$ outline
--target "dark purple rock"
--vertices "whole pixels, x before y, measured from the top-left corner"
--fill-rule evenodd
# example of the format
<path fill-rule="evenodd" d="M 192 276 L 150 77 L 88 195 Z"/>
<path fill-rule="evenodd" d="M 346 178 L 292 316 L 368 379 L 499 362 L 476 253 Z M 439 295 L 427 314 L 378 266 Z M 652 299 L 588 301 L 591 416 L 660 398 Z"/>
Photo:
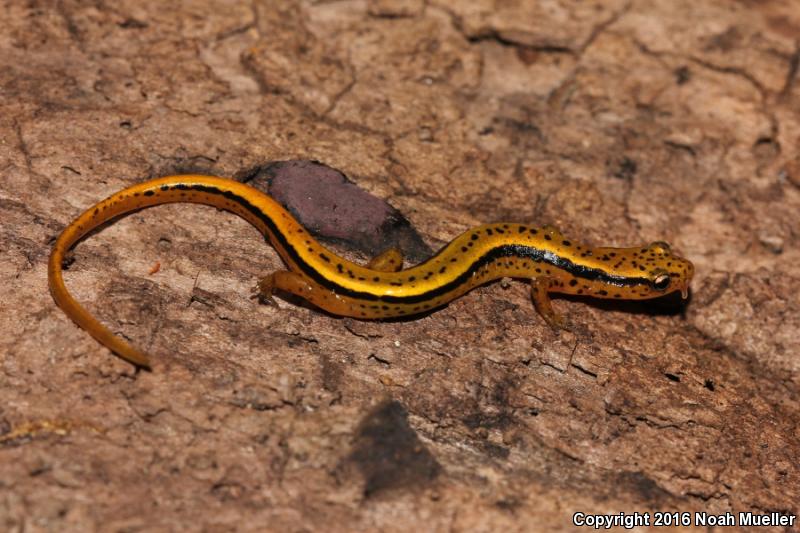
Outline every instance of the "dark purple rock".
<path fill-rule="evenodd" d="M 360 188 L 339 171 L 318 162 L 302 160 L 276 162 L 255 169 L 243 180 L 252 186 L 269 194 L 287 208 L 308 230 L 322 241 L 337 242 L 372 257 L 391 247 L 400 248 L 410 263 L 418 263 L 429 257 L 433 253 L 405 217 L 385 201 L 370 194 Z"/>

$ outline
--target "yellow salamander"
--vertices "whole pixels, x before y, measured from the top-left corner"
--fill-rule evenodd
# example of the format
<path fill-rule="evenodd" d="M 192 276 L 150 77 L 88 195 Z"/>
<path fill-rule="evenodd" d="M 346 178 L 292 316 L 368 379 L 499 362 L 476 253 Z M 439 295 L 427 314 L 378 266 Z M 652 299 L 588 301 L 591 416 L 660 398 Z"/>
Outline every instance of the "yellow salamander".
<path fill-rule="evenodd" d="M 554 292 L 614 299 L 648 299 L 679 290 L 686 299 L 694 269 L 692 263 L 671 253 L 669 246 L 663 242 L 631 248 L 592 248 L 568 239 L 551 226 L 537 227 L 515 223 L 499 223 L 480 226 L 462 233 L 427 261 L 402 271 L 402 252 L 392 248 L 363 266 L 340 257 L 318 243 L 297 220 L 271 197 L 247 185 L 228 179 L 198 175 L 179 175 L 156 179 L 132 186 L 116 193 L 87 210 L 68 226 L 57 239 L 49 259 L 48 272 L 50 291 L 55 301 L 75 323 L 112 351 L 134 364 L 149 368 L 148 356 L 113 333 L 85 310 L 67 291 L 62 274 L 62 264 L 69 249 L 90 231 L 119 215 L 155 205 L 178 202 L 205 204 L 237 214 L 256 227 L 275 248 L 288 268 L 270 274 L 258 282 L 258 292 L 268 301 L 276 290 L 296 295 L 333 314 L 364 319 L 376 319 L 414 315 L 438 308 L 482 284 L 505 277 L 530 279 L 534 306 L 541 316 L 553 327 L 565 327 L 564 320 L 552 310 L 548 293 Z"/>

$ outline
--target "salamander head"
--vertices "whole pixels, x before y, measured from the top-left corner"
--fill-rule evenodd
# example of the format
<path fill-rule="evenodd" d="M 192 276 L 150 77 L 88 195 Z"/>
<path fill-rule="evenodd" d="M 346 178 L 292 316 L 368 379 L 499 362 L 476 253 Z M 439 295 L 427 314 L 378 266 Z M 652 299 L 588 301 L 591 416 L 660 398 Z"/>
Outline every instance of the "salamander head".
<path fill-rule="evenodd" d="M 656 241 L 645 247 L 637 248 L 620 249 L 617 253 L 620 260 L 613 266 L 620 265 L 610 273 L 621 277 L 621 281 L 626 284 L 625 298 L 640 299 L 656 298 L 679 290 L 685 300 L 688 296 L 689 285 L 694 273 L 694 267 L 691 262 L 672 253 L 671 248 L 666 242 Z"/>
<path fill-rule="evenodd" d="M 694 268 L 691 262 L 672 253 L 670 246 L 664 242 L 658 241 L 644 247 L 628 248 L 597 248 L 571 258 L 572 266 L 565 270 L 571 270 L 563 282 L 555 291 L 573 294 L 583 294 L 603 298 L 646 299 L 659 297 L 679 290 L 684 298 L 688 298 L 689 285 L 694 273 Z"/>
<path fill-rule="evenodd" d="M 683 299 L 687 299 L 689 286 L 694 273 L 694 266 L 690 261 L 673 254 L 669 245 L 661 241 L 651 243 L 646 249 L 640 250 L 640 257 L 646 268 L 643 273 L 648 281 L 639 291 L 641 298 L 656 297 L 676 291 L 680 291 Z M 647 250 L 643 254 L 642 250 Z"/>

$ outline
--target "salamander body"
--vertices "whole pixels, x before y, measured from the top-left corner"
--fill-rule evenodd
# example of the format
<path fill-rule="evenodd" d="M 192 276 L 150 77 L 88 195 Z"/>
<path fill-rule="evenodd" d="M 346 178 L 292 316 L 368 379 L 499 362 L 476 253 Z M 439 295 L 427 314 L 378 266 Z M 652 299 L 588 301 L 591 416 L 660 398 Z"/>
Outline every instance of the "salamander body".
<path fill-rule="evenodd" d="M 392 248 L 363 266 L 344 259 L 323 246 L 284 208 L 271 197 L 249 186 L 233 180 L 201 175 L 179 175 L 156 179 L 132 186 L 116 193 L 87 210 L 66 228 L 56 241 L 48 265 L 49 286 L 53 298 L 71 319 L 100 342 L 130 362 L 145 367 L 149 366 L 147 356 L 113 333 L 85 310 L 67 291 L 62 274 L 62 264 L 67 251 L 91 230 L 122 214 L 160 204 L 183 202 L 210 205 L 236 214 L 255 226 L 276 249 L 288 268 L 268 275 L 258 282 L 259 294 L 268 301 L 277 290 L 292 293 L 335 315 L 371 319 L 411 316 L 441 307 L 480 285 L 504 277 L 530 279 L 533 302 L 540 315 L 553 327 L 565 327 L 564 320 L 553 311 L 548 294 L 553 292 L 614 299 L 648 299 L 679 290 L 685 299 L 694 270 L 691 262 L 672 254 L 669 245 L 663 242 L 628 248 L 593 248 L 569 239 L 551 226 L 539 227 L 516 223 L 487 224 L 465 231 L 424 263 L 402 270 L 402 252 Z"/>

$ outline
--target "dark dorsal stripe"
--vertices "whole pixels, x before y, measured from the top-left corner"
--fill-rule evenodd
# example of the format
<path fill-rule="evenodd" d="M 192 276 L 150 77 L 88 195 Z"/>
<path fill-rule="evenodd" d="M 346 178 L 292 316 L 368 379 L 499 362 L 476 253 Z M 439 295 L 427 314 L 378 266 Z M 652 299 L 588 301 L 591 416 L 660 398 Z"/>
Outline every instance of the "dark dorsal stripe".
<path fill-rule="evenodd" d="M 246 209 L 266 226 L 272 237 L 304 274 L 323 287 L 341 295 L 364 300 L 403 304 L 411 304 L 425 302 L 451 292 L 464 284 L 481 268 L 500 258 L 512 257 L 545 263 L 568 272 L 575 277 L 622 287 L 649 283 L 648 278 L 636 277 L 626 277 L 611 274 L 601 269 L 575 263 L 550 251 L 524 245 L 499 245 L 472 262 L 468 269 L 449 282 L 432 290 L 417 295 L 403 296 L 377 295 L 372 293 L 353 290 L 342 286 L 326 277 L 306 262 L 289 242 L 269 215 L 252 204 L 246 199 L 230 191 L 226 191 L 212 186 L 195 184 L 191 185 L 179 184 L 171 187 L 180 190 L 189 189 L 222 196 L 237 203 Z M 422 265 L 431 262 L 445 251 L 446 247 Z"/>

